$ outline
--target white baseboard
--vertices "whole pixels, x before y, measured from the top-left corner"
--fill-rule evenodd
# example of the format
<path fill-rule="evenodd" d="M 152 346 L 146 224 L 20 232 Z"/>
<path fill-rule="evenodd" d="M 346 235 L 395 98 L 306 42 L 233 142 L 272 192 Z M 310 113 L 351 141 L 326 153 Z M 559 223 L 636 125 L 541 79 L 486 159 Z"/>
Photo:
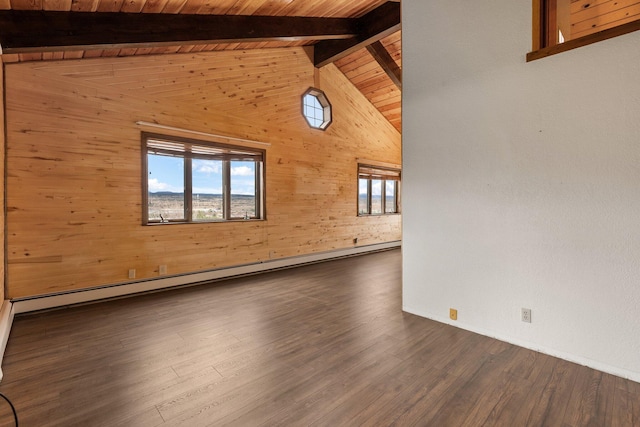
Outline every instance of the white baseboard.
<path fill-rule="evenodd" d="M 145 280 L 134 282 L 121 283 L 81 290 L 23 298 L 13 299 L 13 312 L 17 314 L 48 309 L 112 298 L 175 287 L 188 285 L 220 279 L 291 267 L 343 257 L 396 248 L 401 246 L 401 241 L 390 242 L 349 248 L 298 256 L 243 265 L 207 271 Z"/>
<path fill-rule="evenodd" d="M 620 368 L 587 358 L 543 346 L 538 345 L 512 337 L 500 334 L 457 321 L 453 321 L 443 316 L 437 316 L 405 306 L 403 306 L 403 311 L 441 323 L 447 324 L 462 329 L 505 342 L 541 353 L 555 357 L 613 375 L 640 383 L 640 373 Z"/>
<path fill-rule="evenodd" d="M 14 317 L 13 305 L 8 299 L 2 302 L 2 306 L 0 309 L 0 382 L 3 378 L 3 374 L 1 368 L 1 364 L 7 344 L 9 337 Z"/>

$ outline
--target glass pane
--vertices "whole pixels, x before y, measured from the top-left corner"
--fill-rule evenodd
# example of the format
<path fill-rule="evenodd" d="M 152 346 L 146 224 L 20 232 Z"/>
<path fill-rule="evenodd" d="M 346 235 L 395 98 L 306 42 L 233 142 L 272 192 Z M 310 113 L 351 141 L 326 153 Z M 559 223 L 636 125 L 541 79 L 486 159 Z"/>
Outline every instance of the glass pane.
<path fill-rule="evenodd" d="M 223 170 L 223 164 L 222 160 L 192 159 L 192 221 L 205 221 L 220 220 L 224 219 L 223 208 L 222 174 Z"/>
<path fill-rule="evenodd" d="M 368 180 L 366 179 L 359 179 L 358 202 L 358 213 L 362 215 L 363 214 L 368 214 L 367 198 L 367 194 Z"/>
<path fill-rule="evenodd" d="M 231 161 L 230 191 L 231 195 L 230 206 L 232 218 L 244 218 L 248 219 L 256 216 L 256 162 L 250 161 Z"/>
<path fill-rule="evenodd" d="M 372 186 L 371 205 L 372 203 L 371 212 L 373 214 L 382 214 L 382 180 L 372 180 Z"/>
<path fill-rule="evenodd" d="M 167 222 L 170 220 L 185 220 L 184 211 L 185 202 L 184 197 L 184 158 L 152 154 L 148 154 L 148 217 L 149 221 L 154 221 Z"/>
<path fill-rule="evenodd" d="M 385 191 L 386 189 L 385 198 L 385 213 L 396 213 L 396 187 L 397 181 L 391 180 L 387 180 L 385 186 L 386 186 Z"/>
<path fill-rule="evenodd" d="M 322 106 L 319 102 L 316 96 L 310 94 L 304 95 L 304 113 L 305 117 L 310 125 L 317 128 L 321 127 L 324 121 L 324 110 Z"/>

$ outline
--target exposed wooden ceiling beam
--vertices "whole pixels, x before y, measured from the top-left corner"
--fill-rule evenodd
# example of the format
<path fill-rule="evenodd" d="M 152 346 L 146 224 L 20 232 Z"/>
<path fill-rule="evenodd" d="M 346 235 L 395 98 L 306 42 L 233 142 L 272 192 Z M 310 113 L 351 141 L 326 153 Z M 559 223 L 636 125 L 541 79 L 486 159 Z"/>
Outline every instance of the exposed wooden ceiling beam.
<path fill-rule="evenodd" d="M 393 82 L 399 89 L 402 89 L 402 73 L 400 68 L 380 41 L 378 41 L 366 47 L 369 52 Z"/>
<path fill-rule="evenodd" d="M 213 15 L 141 13 L 91 13 L 48 11 L 0 10 L 0 44 L 4 54 L 17 53 L 133 47 L 153 47 L 182 44 L 204 44 L 245 42 L 347 39 L 355 37 L 361 20 L 343 18 Z"/>
<path fill-rule="evenodd" d="M 353 38 L 342 40 L 329 40 L 321 41 L 315 44 L 315 51 L 314 58 L 315 66 L 319 68 L 336 61 L 358 50 L 366 47 L 375 42 L 379 41 L 401 29 L 401 24 L 400 3 L 393 1 L 389 1 L 372 11 L 357 20 L 357 35 Z"/>

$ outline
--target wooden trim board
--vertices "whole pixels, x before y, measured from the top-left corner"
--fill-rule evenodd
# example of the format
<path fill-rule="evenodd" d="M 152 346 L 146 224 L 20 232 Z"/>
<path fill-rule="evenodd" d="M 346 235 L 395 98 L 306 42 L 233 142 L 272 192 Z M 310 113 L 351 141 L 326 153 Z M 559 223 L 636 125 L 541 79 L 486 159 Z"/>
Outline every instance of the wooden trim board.
<path fill-rule="evenodd" d="M 225 135 L 216 134 L 184 129 L 176 127 L 141 121 L 136 121 L 135 124 L 142 128 L 152 129 L 156 133 L 160 130 L 164 132 L 169 132 L 169 136 L 190 137 L 196 136 L 201 138 L 203 137 L 207 138 L 207 141 L 216 142 L 221 142 L 240 143 L 249 146 L 254 146 L 262 148 L 271 146 L 271 143 L 262 142 Z"/>

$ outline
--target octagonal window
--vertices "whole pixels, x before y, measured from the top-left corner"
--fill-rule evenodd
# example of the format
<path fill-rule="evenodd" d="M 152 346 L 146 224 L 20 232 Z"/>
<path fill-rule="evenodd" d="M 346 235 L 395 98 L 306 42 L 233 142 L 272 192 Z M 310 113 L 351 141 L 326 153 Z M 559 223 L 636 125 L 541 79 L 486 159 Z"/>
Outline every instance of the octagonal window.
<path fill-rule="evenodd" d="M 324 130 L 330 125 L 332 120 L 331 111 L 331 106 L 325 94 L 321 90 L 314 88 L 309 88 L 304 94 L 302 98 L 303 114 L 308 124 L 313 128 Z"/>

